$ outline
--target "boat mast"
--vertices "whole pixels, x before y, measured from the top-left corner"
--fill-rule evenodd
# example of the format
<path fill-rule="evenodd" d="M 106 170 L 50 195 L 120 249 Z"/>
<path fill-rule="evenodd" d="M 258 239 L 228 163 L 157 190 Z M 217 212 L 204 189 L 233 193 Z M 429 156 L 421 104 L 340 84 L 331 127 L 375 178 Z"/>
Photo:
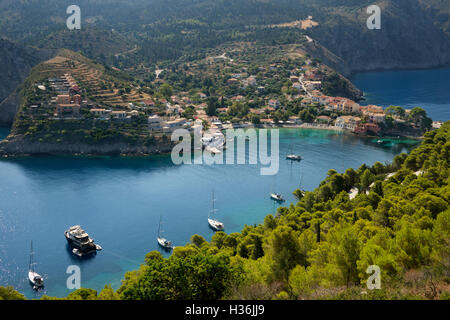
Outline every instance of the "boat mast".
<path fill-rule="evenodd" d="M 30 262 L 29 269 L 33 272 L 35 271 L 34 264 L 35 266 L 34 259 L 33 243 L 31 239 L 31 247 L 30 258 Z"/>
<path fill-rule="evenodd" d="M 162 221 L 162 215 L 160 215 L 160 221 L 158 231 L 158 237 L 161 238 L 161 233 L 162 233 L 161 229 Z"/>
<path fill-rule="evenodd" d="M 212 193 L 212 208 L 210 212 L 210 213 L 209 217 L 210 216 L 215 213 L 216 209 L 215 208 L 215 193 L 213 188 Z"/>

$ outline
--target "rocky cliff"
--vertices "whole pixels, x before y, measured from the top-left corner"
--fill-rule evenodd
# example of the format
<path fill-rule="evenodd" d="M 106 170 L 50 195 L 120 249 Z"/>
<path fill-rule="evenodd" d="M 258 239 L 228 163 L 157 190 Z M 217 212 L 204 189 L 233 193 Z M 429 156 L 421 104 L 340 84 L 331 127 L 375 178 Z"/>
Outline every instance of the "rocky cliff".
<path fill-rule="evenodd" d="M 76 155 L 117 155 L 140 156 L 155 154 L 170 153 L 173 147 L 172 141 L 158 142 L 151 146 L 139 145 L 133 145 L 125 143 L 108 143 L 96 144 L 78 143 L 34 142 L 27 139 L 22 135 L 17 135 L 11 134 L 4 140 L 0 142 L 0 157 L 17 157 L 31 155 L 47 154 L 56 155 L 65 155 L 69 154 Z"/>
<path fill-rule="evenodd" d="M 311 52 L 326 60 L 329 55 L 326 51 L 317 49 L 318 46 L 323 46 L 335 57 L 339 57 L 337 69 L 345 75 L 352 72 L 387 69 L 402 69 L 435 67 L 450 64 L 450 35 L 448 26 L 449 16 L 449 1 L 395 0 L 384 0 L 373 2 L 381 7 L 381 30 L 368 30 L 366 23 L 369 16 L 366 11 L 367 7 L 362 5 L 358 8 L 350 8 L 331 10 L 326 10 L 326 14 L 322 14 L 320 25 L 307 31 L 316 42 L 316 46 L 311 45 Z"/>

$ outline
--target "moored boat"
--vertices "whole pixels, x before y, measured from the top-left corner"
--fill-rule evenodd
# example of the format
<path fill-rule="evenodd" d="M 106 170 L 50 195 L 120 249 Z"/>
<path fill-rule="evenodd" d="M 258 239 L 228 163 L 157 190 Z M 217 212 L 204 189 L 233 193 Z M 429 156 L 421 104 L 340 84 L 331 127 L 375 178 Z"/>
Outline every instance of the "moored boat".
<path fill-rule="evenodd" d="M 270 198 L 271 196 L 271 200 L 272 199 L 279 202 L 283 202 L 286 200 L 280 195 L 282 194 L 276 193 L 271 193 Z"/>
<path fill-rule="evenodd" d="M 33 242 L 31 240 L 31 246 L 30 261 L 28 275 L 28 279 L 31 284 L 32 285 L 34 290 L 38 290 L 38 289 L 43 287 L 44 285 L 44 280 L 42 276 L 38 274 L 35 270 L 35 266 L 36 264 L 34 261 L 34 259 Z"/>
<path fill-rule="evenodd" d="M 78 225 L 74 225 L 64 232 L 66 238 L 69 244 L 72 248 L 72 253 L 80 257 L 94 253 L 103 249 L 100 245 L 94 243 L 94 239 L 90 238 L 88 234 Z"/>
<path fill-rule="evenodd" d="M 160 222 L 158 230 L 158 234 L 157 241 L 159 245 L 165 249 L 167 249 L 169 250 L 173 248 L 172 244 L 173 243 L 162 236 L 163 232 L 162 227 L 162 217 L 160 217 Z"/>
<path fill-rule="evenodd" d="M 296 161 L 301 161 L 302 159 L 303 158 L 299 155 L 294 154 L 290 154 L 286 156 L 286 159 Z"/>
<path fill-rule="evenodd" d="M 224 224 L 221 222 L 211 217 L 215 214 L 216 210 L 217 211 L 215 208 L 215 204 L 214 189 L 212 192 L 212 208 L 208 216 L 208 223 L 210 227 L 216 231 L 223 231 L 224 229 Z"/>

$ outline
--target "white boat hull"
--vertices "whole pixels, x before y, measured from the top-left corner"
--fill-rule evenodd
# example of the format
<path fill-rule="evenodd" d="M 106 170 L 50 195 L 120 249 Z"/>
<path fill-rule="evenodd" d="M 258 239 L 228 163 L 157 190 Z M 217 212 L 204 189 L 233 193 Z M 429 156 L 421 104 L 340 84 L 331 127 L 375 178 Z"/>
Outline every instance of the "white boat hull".
<path fill-rule="evenodd" d="M 42 276 L 41 276 L 37 273 L 30 270 L 28 273 L 28 278 L 31 284 L 36 288 L 43 287 L 43 280 Z M 37 281 L 37 279 L 41 279 L 41 282 Z"/>
<path fill-rule="evenodd" d="M 171 242 L 164 238 L 162 238 L 158 237 L 157 240 L 159 245 L 164 248 L 167 249 L 172 249 L 172 247 Z"/>
<path fill-rule="evenodd" d="M 301 161 L 302 160 L 301 156 L 297 155 L 288 155 L 286 158 L 289 160 L 297 161 Z"/>
<path fill-rule="evenodd" d="M 283 202 L 285 201 L 280 195 L 272 194 L 271 195 L 271 199 L 275 200 L 276 201 Z"/>
<path fill-rule="evenodd" d="M 224 230 L 224 226 L 223 223 L 220 222 L 216 220 L 210 219 L 208 219 L 208 222 L 211 227 L 212 228 L 216 230 L 217 231 L 222 231 Z"/>

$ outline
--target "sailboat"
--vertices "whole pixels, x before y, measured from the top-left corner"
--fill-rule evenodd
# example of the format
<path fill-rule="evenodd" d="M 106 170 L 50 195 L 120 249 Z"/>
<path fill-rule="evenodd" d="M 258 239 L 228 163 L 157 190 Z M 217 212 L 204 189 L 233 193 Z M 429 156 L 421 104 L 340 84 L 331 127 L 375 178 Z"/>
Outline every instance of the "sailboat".
<path fill-rule="evenodd" d="M 158 235 L 157 240 L 159 245 L 165 249 L 172 249 L 172 242 L 168 240 L 162 236 L 163 232 L 162 227 L 162 217 L 161 215 L 158 231 Z"/>
<path fill-rule="evenodd" d="M 301 194 L 301 197 L 303 197 L 307 194 L 306 193 L 302 188 L 302 185 L 303 175 L 302 171 L 300 171 L 301 175 L 300 177 L 299 190 Z"/>
<path fill-rule="evenodd" d="M 42 276 L 38 274 L 35 270 L 35 266 L 36 264 L 34 261 L 34 259 L 33 242 L 31 240 L 31 246 L 30 261 L 28 274 L 28 278 L 30 282 L 33 286 L 33 289 L 37 290 L 38 289 L 43 287 L 44 285 L 44 281 Z"/>
<path fill-rule="evenodd" d="M 271 199 L 276 201 L 279 202 L 284 202 L 285 200 L 282 196 L 282 195 L 276 192 L 272 192 L 270 195 L 270 197 Z M 275 184 L 275 180 L 274 181 L 274 186 Z M 273 178 L 275 179 L 275 177 Z M 275 190 L 275 187 L 274 188 Z"/>
<path fill-rule="evenodd" d="M 292 149 L 293 149 L 291 144 L 290 152 L 291 153 L 286 156 L 286 159 L 294 161 L 301 161 L 302 159 L 301 155 L 295 154 L 294 154 Z"/>
<path fill-rule="evenodd" d="M 271 199 L 272 199 L 279 202 L 284 202 L 285 200 L 282 196 L 281 194 L 277 193 L 271 193 L 271 196 L 270 194 Z"/>
<path fill-rule="evenodd" d="M 224 229 L 224 224 L 221 222 L 217 220 L 212 218 L 212 215 L 217 211 L 215 208 L 215 204 L 214 189 L 212 192 L 212 208 L 208 216 L 208 223 L 212 229 L 216 230 L 217 231 L 223 231 Z"/>

